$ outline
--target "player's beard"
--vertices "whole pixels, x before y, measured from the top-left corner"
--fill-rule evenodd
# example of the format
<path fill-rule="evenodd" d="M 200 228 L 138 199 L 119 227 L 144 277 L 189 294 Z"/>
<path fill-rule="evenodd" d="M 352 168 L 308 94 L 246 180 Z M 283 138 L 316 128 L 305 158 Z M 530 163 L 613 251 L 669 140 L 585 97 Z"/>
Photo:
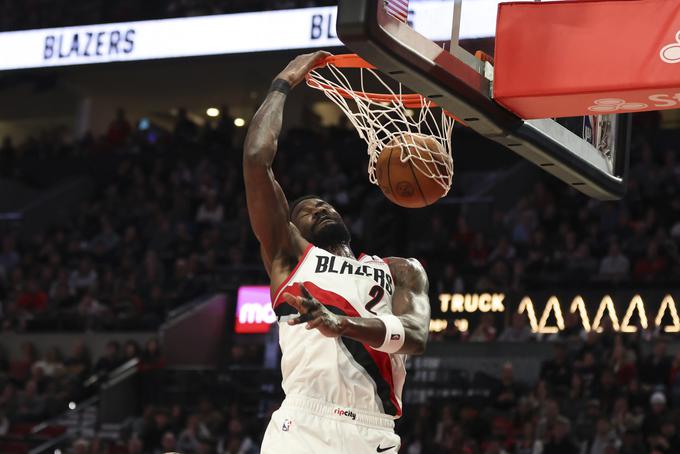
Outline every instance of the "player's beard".
<path fill-rule="evenodd" d="M 345 224 L 341 222 L 329 222 L 320 227 L 313 235 L 312 242 L 315 245 L 323 249 L 327 249 L 345 243 L 349 243 L 351 239 L 351 235 Z"/>

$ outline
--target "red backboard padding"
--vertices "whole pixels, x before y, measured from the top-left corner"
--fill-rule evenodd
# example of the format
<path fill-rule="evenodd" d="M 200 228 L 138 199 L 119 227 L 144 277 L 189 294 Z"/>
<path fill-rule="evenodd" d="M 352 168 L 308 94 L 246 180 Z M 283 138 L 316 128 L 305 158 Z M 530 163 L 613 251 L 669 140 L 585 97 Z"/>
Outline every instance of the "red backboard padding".
<path fill-rule="evenodd" d="M 680 2 L 665 0 L 619 0 L 615 1 L 588 1 L 504 3 L 499 6 L 495 50 L 494 99 L 509 110 L 526 119 L 644 111 L 680 108 Z"/>

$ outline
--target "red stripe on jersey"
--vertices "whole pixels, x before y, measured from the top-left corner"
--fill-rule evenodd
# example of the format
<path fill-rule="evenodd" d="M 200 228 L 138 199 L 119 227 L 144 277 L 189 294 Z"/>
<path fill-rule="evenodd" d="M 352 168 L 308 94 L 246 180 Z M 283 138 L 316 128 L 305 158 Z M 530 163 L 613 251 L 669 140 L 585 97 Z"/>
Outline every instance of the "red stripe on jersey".
<path fill-rule="evenodd" d="M 389 386 L 389 399 L 397 410 L 397 417 L 402 416 L 402 410 L 396 397 L 394 390 L 394 383 L 390 358 L 387 353 L 374 350 L 368 344 L 362 343 L 362 345 L 377 367 L 380 375 Z M 346 299 L 334 292 L 325 290 L 315 285 L 314 283 L 308 281 L 303 284 L 310 294 L 326 306 L 331 306 L 340 309 L 345 315 L 353 317 L 359 317 L 360 315 L 357 311 Z M 294 283 L 287 287 L 285 290 L 295 296 L 301 296 L 300 283 Z M 276 304 L 277 305 L 284 301 L 282 297 Z"/>
<path fill-rule="evenodd" d="M 378 367 L 381 375 L 388 384 L 390 388 L 390 399 L 397 411 L 396 417 L 400 417 L 402 414 L 402 410 L 396 397 L 394 390 L 394 385 L 391 362 L 389 354 L 375 350 L 366 344 L 363 345 Z"/>
<path fill-rule="evenodd" d="M 290 280 L 295 274 L 304 261 L 308 255 L 309 251 L 313 248 L 313 244 L 309 243 L 303 254 L 294 268 L 289 274 L 286 278 L 277 288 L 273 295 L 270 295 L 272 299 L 272 306 L 275 308 L 278 303 L 276 300 L 280 293 L 283 288 L 287 285 Z"/>

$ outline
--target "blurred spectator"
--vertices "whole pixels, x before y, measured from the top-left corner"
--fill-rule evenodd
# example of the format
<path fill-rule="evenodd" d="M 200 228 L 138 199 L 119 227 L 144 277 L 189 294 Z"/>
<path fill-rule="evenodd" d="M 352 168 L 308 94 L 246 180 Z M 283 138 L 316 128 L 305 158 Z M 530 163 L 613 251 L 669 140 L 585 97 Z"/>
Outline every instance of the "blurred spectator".
<path fill-rule="evenodd" d="M 3 238 L 2 243 L 2 248 L 0 254 L 0 265 L 5 273 L 9 274 L 15 267 L 20 261 L 20 257 L 16 249 L 16 243 L 14 237 L 8 235 Z"/>
<path fill-rule="evenodd" d="M 553 399 L 547 399 L 544 403 L 541 409 L 541 413 L 537 423 L 536 433 L 536 437 L 545 441 L 554 433 L 554 429 L 560 419 L 564 419 L 568 422 L 560 413 L 559 405 L 557 401 Z"/>
<path fill-rule="evenodd" d="M 535 437 L 534 426 L 532 422 L 525 422 L 522 426 L 522 431 L 515 443 L 515 447 L 511 454 L 542 454 L 544 450 L 543 442 Z"/>
<path fill-rule="evenodd" d="M 80 340 L 74 346 L 71 355 L 66 358 L 64 362 L 68 372 L 71 376 L 82 377 L 89 371 L 91 363 L 89 352 L 84 341 Z"/>
<path fill-rule="evenodd" d="M 647 437 L 653 436 L 658 433 L 662 425 L 669 417 L 669 411 L 667 407 L 667 400 L 665 395 L 661 392 L 655 392 L 650 398 L 649 404 L 651 411 L 645 415 L 642 430 L 643 428 L 643 434 Z"/>
<path fill-rule="evenodd" d="M 161 441 L 160 449 L 155 449 L 153 454 L 162 454 L 171 452 L 175 452 L 177 448 L 177 444 L 175 435 L 170 431 L 168 431 L 163 434 Z"/>
<path fill-rule="evenodd" d="M 5 436 L 8 432 L 10 427 L 10 423 L 8 418 L 4 411 L 0 408 L 0 437 Z"/>
<path fill-rule="evenodd" d="M 92 239 L 91 247 L 97 256 L 102 257 L 111 252 L 120 242 L 120 238 L 113 228 L 109 220 L 104 217 L 101 221 L 101 229 L 99 234 Z"/>
<path fill-rule="evenodd" d="M 608 254 L 603 258 L 600 264 L 599 277 L 605 280 L 618 281 L 625 279 L 628 275 L 630 268 L 630 263 L 628 259 L 621 251 L 619 245 L 616 241 L 611 241 Z"/>
<path fill-rule="evenodd" d="M 665 259 L 659 254 L 657 242 L 650 242 L 647 248 L 647 252 L 645 256 L 641 258 L 636 262 L 633 274 L 635 279 L 642 281 L 652 281 L 660 277 L 666 269 L 667 264 Z"/>
<path fill-rule="evenodd" d="M 439 293 L 461 293 L 464 291 L 465 287 L 462 277 L 457 272 L 456 268 L 453 263 L 447 263 L 444 268 L 444 271 L 442 276 L 437 283 L 437 289 Z"/>
<path fill-rule="evenodd" d="M 48 306 L 48 297 L 47 293 L 39 288 L 36 279 L 29 279 L 25 289 L 18 297 L 17 304 L 18 309 L 33 316 L 39 313 L 46 311 Z"/>
<path fill-rule="evenodd" d="M 10 362 L 10 377 L 16 382 L 23 382 L 30 376 L 31 368 L 37 358 L 35 346 L 30 342 L 24 341 L 21 345 L 21 356 L 20 358 Z"/>
<path fill-rule="evenodd" d="M 23 390 L 19 392 L 17 400 L 17 407 L 16 416 L 17 420 L 26 421 L 37 421 L 45 415 L 45 400 L 43 396 L 39 394 L 37 381 L 28 379 Z"/>
<path fill-rule="evenodd" d="M 579 454 L 579 449 L 570 437 L 570 421 L 563 417 L 559 417 L 555 422 L 551 432 L 549 440 L 545 444 L 543 454 Z"/>
<path fill-rule="evenodd" d="M 189 119 L 188 114 L 186 108 L 181 107 L 178 112 L 174 130 L 175 137 L 182 142 L 189 142 L 195 139 L 197 135 L 198 131 L 198 126 L 194 122 Z"/>
<path fill-rule="evenodd" d="M 533 334 L 524 315 L 517 313 L 513 313 L 511 325 L 507 326 L 498 339 L 499 341 L 508 342 L 527 342 L 533 338 Z"/>
<path fill-rule="evenodd" d="M 97 373 L 100 373 L 106 375 L 121 365 L 123 361 L 120 352 L 120 346 L 118 342 L 112 340 L 107 343 L 104 355 L 98 359 L 93 370 Z"/>
<path fill-rule="evenodd" d="M 602 417 L 598 419 L 594 437 L 584 442 L 582 446 L 581 453 L 584 454 L 607 454 L 607 449 L 610 445 L 617 449 L 620 445 L 620 441 L 617 437 L 615 432 L 611 428 L 609 420 L 607 417 Z"/>
<path fill-rule="evenodd" d="M 80 260 L 78 268 L 71 273 L 69 280 L 69 286 L 76 291 L 83 291 L 88 289 L 95 285 L 97 281 L 97 273 L 92 264 L 91 259 L 85 257 Z"/>
<path fill-rule="evenodd" d="M 632 430 L 630 430 L 623 433 L 621 446 L 618 454 L 637 454 L 644 453 L 646 449 L 641 441 L 638 433 Z"/>
<path fill-rule="evenodd" d="M 494 318 L 493 314 L 489 313 L 483 313 L 480 318 L 479 324 L 472 333 L 469 339 L 472 342 L 490 342 L 495 340 L 497 331 L 494 325 Z"/>
<path fill-rule="evenodd" d="M 556 388 L 561 387 L 567 388 L 571 381 L 572 368 L 567 359 L 567 348 L 565 344 L 560 343 L 556 343 L 553 348 L 554 355 L 553 358 L 543 363 L 541 369 L 540 377 L 552 386 Z"/>
<path fill-rule="evenodd" d="M 650 388 L 657 385 L 665 386 L 670 376 L 671 366 L 671 360 L 667 353 L 667 341 L 663 339 L 655 341 L 652 353 L 644 358 L 641 362 L 640 367 L 640 382 Z"/>
<path fill-rule="evenodd" d="M 124 362 L 129 361 L 135 359 L 141 359 L 141 355 L 140 348 L 136 341 L 132 340 L 127 340 L 124 345 L 123 360 Z"/>
<path fill-rule="evenodd" d="M 204 203 L 201 204 L 196 215 L 196 222 L 201 223 L 218 224 L 222 222 L 224 215 L 224 208 L 217 200 L 217 194 L 213 189 L 206 192 Z"/>
<path fill-rule="evenodd" d="M 186 426 L 180 434 L 177 444 L 177 449 L 181 452 L 196 452 L 199 448 L 199 440 L 202 438 L 208 437 L 210 434 L 204 427 L 200 425 L 198 416 L 194 414 L 187 418 Z"/>
<path fill-rule="evenodd" d="M 116 117 L 109 126 L 106 136 L 108 141 L 111 146 L 116 147 L 120 146 L 126 143 L 129 136 L 132 130 L 132 128 L 126 117 L 124 109 L 119 108 L 116 113 Z"/>
<path fill-rule="evenodd" d="M 141 435 L 144 447 L 144 452 L 155 452 L 161 448 L 162 439 L 165 433 L 170 429 L 169 424 L 169 418 L 167 412 L 164 410 L 158 410 L 150 418 L 146 420 Z"/>
<path fill-rule="evenodd" d="M 64 370 L 64 364 L 61 358 L 61 355 L 57 347 L 50 347 L 47 351 L 43 359 L 41 359 L 33 363 L 32 368 L 33 370 L 40 369 L 45 377 L 51 378 L 60 375 Z"/>
<path fill-rule="evenodd" d="M 505 363 L 501 370 L 500 382 L 492 397 L 496 408 L 503 411 L 509 411 L 516 407 L 522 392 L 522 388 L 519 384 L 515 382 L 513 369 L 513 365 L 510 363 Z"/>

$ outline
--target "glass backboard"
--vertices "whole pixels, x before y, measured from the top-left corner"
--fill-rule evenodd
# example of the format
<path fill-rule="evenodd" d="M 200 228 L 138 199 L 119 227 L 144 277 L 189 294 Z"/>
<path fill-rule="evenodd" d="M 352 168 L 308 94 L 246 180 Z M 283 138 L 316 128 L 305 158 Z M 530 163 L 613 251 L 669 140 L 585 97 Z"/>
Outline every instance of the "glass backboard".
<path fill-rule="evenodd" d="M 459 1 L 451 1 L 451 16 L 440 18 L 451 25 L 453 39 L 450 44 L 432 40 L 415 31 L 411 25 L 418 20 L 411 11 L 404 22 L 392 8 L 388 11 L 385 3 L 394 2 L 409 3 L 401 0 L 339 0 L 337 24 L 338 36 L 348 48 L 405 86 L 424 95 L 462 120 L 466 126 L 484 136 L 501 144 L 582 192 L 597 199 L 608 200 L 621 198 L 624 192 L 630 140 L 630 114 L 609 115 L 556 119 L 523 120 L 493 101 L 493 65 L 478 58 L 460 46 L 456 37 L 469 38 L 472 20 L 496 20 L 487 10 L 497 8 L 498 0 L 468 0 L 458 9 Z M 476 25 L 474 30 L 493 30 L 492 26 L 480 27 Z"/>

